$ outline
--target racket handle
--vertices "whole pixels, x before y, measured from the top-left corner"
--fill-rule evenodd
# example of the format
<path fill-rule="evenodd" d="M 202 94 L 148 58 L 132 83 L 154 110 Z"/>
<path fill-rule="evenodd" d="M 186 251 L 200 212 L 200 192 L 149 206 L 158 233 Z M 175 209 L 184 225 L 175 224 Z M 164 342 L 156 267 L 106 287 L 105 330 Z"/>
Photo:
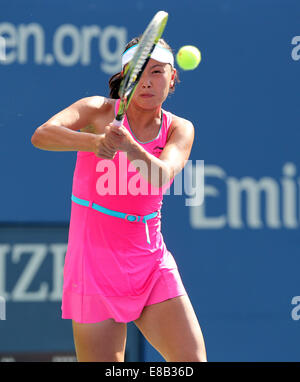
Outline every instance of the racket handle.
<path fill-rule="evenodd" d="M 119 120 L 114 119 L 113 124 L 115 126 L 119 127 L 123 124 L 124 118 L 123 119 L 119 121 Z"/>

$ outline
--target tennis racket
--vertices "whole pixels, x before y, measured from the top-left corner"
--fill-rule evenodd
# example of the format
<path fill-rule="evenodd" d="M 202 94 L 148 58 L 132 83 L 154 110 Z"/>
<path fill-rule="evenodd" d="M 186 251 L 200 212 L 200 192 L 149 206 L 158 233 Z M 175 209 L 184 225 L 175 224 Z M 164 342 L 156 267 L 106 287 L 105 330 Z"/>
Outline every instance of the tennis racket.
<path fill-rule="evenodd" d="M 116 126 L 121 126 L 123 122 L 124 117 L 140 78 L 150 58 L 150 57 L 164 30 L 168 19 L 168 13 L 162 11 L 158 11 L 148 25 L 141 38 L 137 46 L 137 49 L 131 61 L 126 65 L 119 92 L 120 96 L 120 102 L 118 112 L 113 123 Z"/>

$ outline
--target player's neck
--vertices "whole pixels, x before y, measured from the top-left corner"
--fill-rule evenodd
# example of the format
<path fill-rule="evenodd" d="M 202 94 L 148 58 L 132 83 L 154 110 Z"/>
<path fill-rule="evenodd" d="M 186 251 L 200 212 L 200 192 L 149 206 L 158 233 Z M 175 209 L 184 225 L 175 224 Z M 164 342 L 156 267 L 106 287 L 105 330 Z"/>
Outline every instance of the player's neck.
<path fill-rule="evenodd" d="M 156 121 L 154 120 L 159 120 L 160 122 L 161 114 L 161 105 L 153 109 L 145 109 L 139 106 L 132 103 L 128 109 L 126 115 L 127 113 L 127 117 L 131 124 L 135 126 L 136 128 L 141 129 L 151 126 Z"/>

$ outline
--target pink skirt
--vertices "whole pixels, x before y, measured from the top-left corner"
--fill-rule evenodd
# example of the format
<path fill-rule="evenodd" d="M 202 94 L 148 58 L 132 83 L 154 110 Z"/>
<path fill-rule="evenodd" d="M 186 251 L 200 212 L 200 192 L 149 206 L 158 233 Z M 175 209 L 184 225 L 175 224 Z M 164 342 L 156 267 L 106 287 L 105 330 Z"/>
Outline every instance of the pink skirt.
<path fill-rule="evenodd" d="M 140 222 L 133 223 L 128 221 L 101 213 L 88 207 L 81 206 L 73 202 L 70 222 L 68 246 L 64 268 L 64 279 L 62 301 L 62 318 L 71 319 L 80 323 L 95 323 L 111 318 L 118 322 L 130 322 L 136 320 L 141 314 L 145 306 L 161 302 L 171 298 L 186 294 L 175 260 L 172 255 L 167 249 L 160 230 L 161 224 L 159 217 L 149 220 L 148 224 L 151 243 L 147 243 L 144 223 Z"/>

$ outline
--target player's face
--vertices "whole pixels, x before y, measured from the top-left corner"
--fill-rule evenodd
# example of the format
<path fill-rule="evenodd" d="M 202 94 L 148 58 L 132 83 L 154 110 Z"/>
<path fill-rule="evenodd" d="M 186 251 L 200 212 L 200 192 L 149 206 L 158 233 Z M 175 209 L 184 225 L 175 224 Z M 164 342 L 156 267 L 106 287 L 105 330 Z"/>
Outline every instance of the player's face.
<path fill-rule="evenodd" d="M 170 87 L 173 87 L 176 70 L 172 68 L 170 64 L 165 64 L 160 62 L 153 59 L 150 59 L 140 79 L 132 100 L 135 103 L 141 107 L 148 109 L 154 108 L 162 104 L 168 96 Z"/>

